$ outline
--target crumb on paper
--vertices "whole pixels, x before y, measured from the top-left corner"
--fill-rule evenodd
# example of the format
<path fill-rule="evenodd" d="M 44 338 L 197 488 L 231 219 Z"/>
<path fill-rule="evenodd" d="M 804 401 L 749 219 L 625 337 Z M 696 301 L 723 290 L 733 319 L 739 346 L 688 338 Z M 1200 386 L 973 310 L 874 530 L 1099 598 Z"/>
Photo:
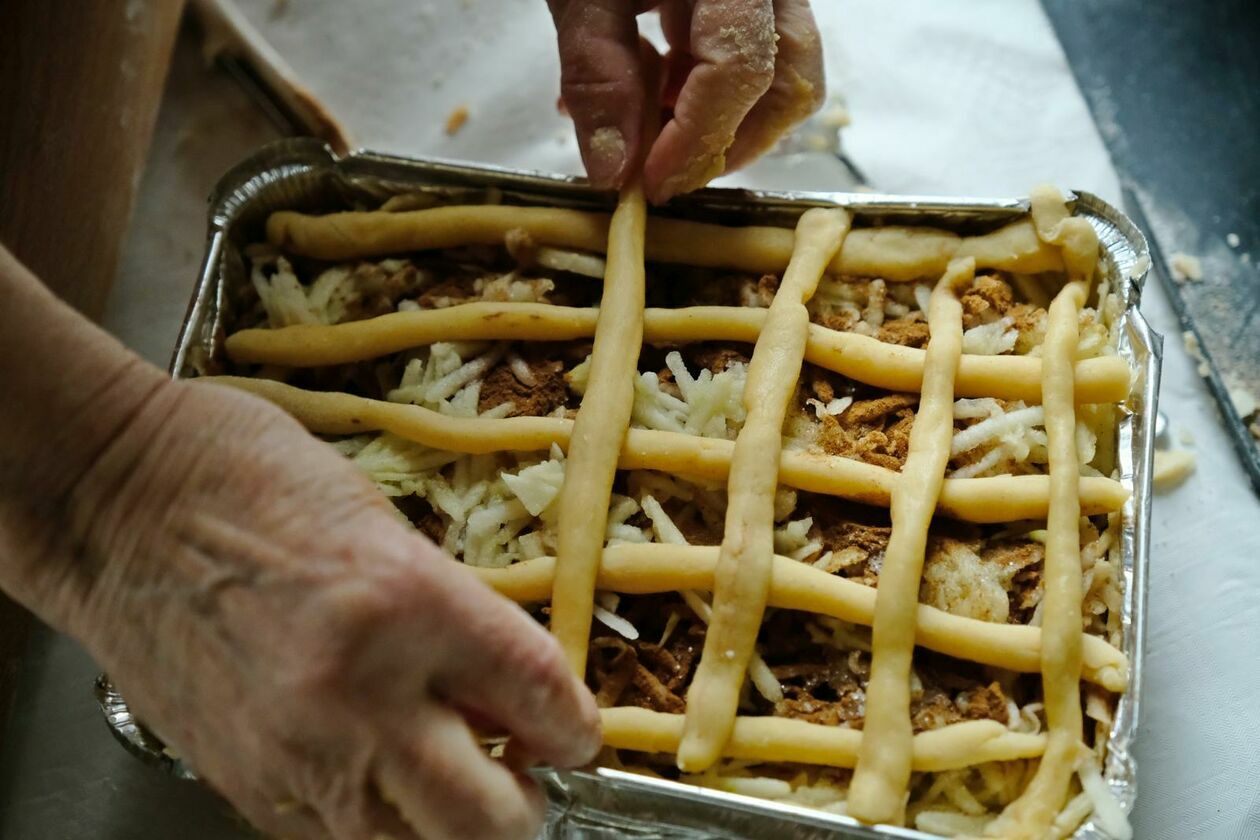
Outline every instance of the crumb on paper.
<path fill-rule="evenodd" d="M 1183 426 L 1179 426 L 1178 431 L 1178 440 L 1182 445 L 1187 447 L 1191 446 L 1195 443 L 1195 439 L 1189 427 Z"/>
<path fill-rule="evenodd" d="M 1137 279 L 1145 275 L 1149 269 L 1151 264 L 1151 260 L 1148 254 L 1141 254 L 1130 268 L 1128 272 L 1129 279 Z"/>
<path fill-rule="evenodd" d="M 466 105 L 460 105 L 451 111 L 446 120 L 445 125 L 445 132 L 448 136 L 452 136 L 459 132 L 469 119 L 469 111 Z"/>
<path fill-rule="evenodd" d="M 1260 408 L 1260 404 L 1255 395 L 1250 389 L 1239 386 L 1232 386 L 1227 389 L 1230 400 L 1237 414 L 1244 422 Z"/>
<path fill-rule="evenodd" d="M 1202 265 L 1200 259 L 1196 256 L 1180 252 L 1174 252 L 1170 258 L 1170 265 L 1174 278 L 1179 282 L 1194 282 L 1201 281 L 1203 277 Z"/>
<path fill-rule="evenodd" d="M 281 18 L 289 9 L 289 0 L 272 0 L 270 16 L 273 20 Z"/>
<path fill-rule="evenodd" d="M 1232 248 L 1237 248 L 1240 244 L 1240 238 L 1237 233 L 1231 232 L 1225 236 L 1227 245 Z"/>
<path fill-rule="evenodd" d="M 825 136 L 814 134 L 806 135 L 805 144 L 809 150 L 815 152 L 827 152 L 831 150 L 833 142 Z"/>
<path fill-rule="evenodd" d="M 852 123 L 848 109 L 843 104 L 835 104 L 825 110 L 820 119 L 821 123 L 826 126 L 831 128 L 838 129 L 846 127 Z"/>
<path fill-rule="evenodd" d="M 1178 486 L 1188 478 L 1195 470 L 1196 460 L 1194 453 L 1188 450 L 1181 450 L 1159 451 L 1154 452 L 1153 482 L 1156 492 L 1165 492 Z"/>
<path fill-rule="evenodd" d="M 1184 331 L 1182 335 L 1185 349 L 1192 359 L 1197 362 L 1197 372 L 1200 377 L 1207 377 L 1210 373 L 1210 368 L 1203 354 L 1199 340 L 1196 334 L 1191 331 Z"/>

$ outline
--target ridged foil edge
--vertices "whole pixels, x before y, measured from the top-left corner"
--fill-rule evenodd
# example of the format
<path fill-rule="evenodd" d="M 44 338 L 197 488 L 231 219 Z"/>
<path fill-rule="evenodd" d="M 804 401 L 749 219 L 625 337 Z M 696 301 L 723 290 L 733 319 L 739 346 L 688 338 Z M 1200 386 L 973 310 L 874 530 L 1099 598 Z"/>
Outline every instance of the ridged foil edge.
<path fill-rule="evenodd" d="M 338 159 L 326 145 L 312 139 L 289 139 L 267 145 L 228 172 L 212 192 L 206 254 L 171 361 L 170 372 L 179 379 L 194 376 L 221 351 L 226 286 L 229 275 L 244 268 L 232 247 L 254 240 L 267 213 L 275 209 L 321 209 L 382 201 L 389 196 L 421 189 L 475 194 L 496 191 L 506 197 L 588 209 L 611 209 L 616 195 L 593 189 L 577 178 L 439 160 L 418 160 L 362 151 Z M 1130 672 L 1129 689 L 1120 698 L 1110 734 L 1104 777 L 1127 814 L 1136 800 L 1136 767 L 1131 748 L 1137 733 L 1142 684 L 1152 468 L 1162 343 L 1137 309 L 1149 261 L 1145 237 L 1123 213 L 1088 191 L 1073 194 L 1075 214 L 1087 217 L 1100 236 L 1104 271 L 1118 283 L 1125 306 L 1118 351 L 1133 371 L 1134 385 L 1118 428 L 1119 479 L 1130 494 L 1122 512 L 1121 555 L 1126 586 L 1122 619 Z M 823 840 L 827 838 L 937 838 L 913 829 L 865 825 L 845 816 L 608 769 L 561 771 L 544 768 L 533 772 L 547 790 L 550 805 L 541 838 L 548 840 L 735 840 Z M 785 223 L 812 206 L 844 206 L 856 215 L 886 223 L 929 223 L 956 228 L 1003 221 L 1028 212 L 1027 199 L 943 198 L 836 192 L 785 192 L 709 188 L 674 201 L 669 213 L 733 223 L 755 209 L 759 221 Z M 95 685 L 97 700 L 112 733 L 131 754 L 180 778 L 196 779 L 196 773 L 139 723 L 105 674 Z M 1074 835 L 1074 840 L 1110 840 L 1110 835 L 1089 820 Z M 256 233 L 247 237 L 240 228 L 251 227 Z"/>

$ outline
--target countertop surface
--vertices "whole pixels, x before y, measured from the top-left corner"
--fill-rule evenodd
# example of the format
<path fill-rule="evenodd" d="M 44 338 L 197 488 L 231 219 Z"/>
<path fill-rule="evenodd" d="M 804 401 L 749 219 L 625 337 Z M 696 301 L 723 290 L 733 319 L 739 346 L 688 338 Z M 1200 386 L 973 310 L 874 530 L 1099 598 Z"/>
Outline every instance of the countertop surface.
<path fill-rule="evenodd" d="M 1177 320 L 1161 287 L 1150 284 L 1142 308 L 1156 330 L 1167 335 L 1161 403 L 1178 444 L 1194 450 L 1199 468 L 1184 485 L 1155 500 L 1149 585 L 1147 669 L 1138 747 L 1139 798 L 1132 818 L 1137 838 L 1260 837 L 1260 718 L 1260 667 L 1260 509 L 1194 365 L 1182 347 Z M 946 4 L 898 0 L 895 15 L 886 2 L 848 0 L 819 6 L 832 89 L 843 93 L 854 124 L 844 132 L 845 148 L 881 191 L 1016 196 L 1041 179 L 1091 190 L 1118 204 L 1120 183 L 1047 18 L 1034 0 Z M 363 145 L 408 154 L 429 154 L 575 172 L 577 157 L 564 120 L 554 112 L 556 72 L 542 0 L 472 0 L 438 12 L 434 4 L 399 0 L 397 16 L 349 14 L 353 5 L 327 0 L 285 4 L 256 1 L 241 5 Z M 249 836 L 212 794 L 144 767 L 113 742 L 94 704 L 91 688 L 97 669 L 76 644 L 40 628 L 25 659 L 0 762 L 0 837 L 10 840 L 75 838 L 216 840 Z M 258 145 L 278 135 L 230 80 L 202 63 L 196 41 L 185 36 L 177 53 L 120 278 L 107 315 L 107 326 L 146 358 L 165 366 L 200 262 L 205 232 L 205 198 L 219 174 Z M 741 177 L 769 188 L 811 175 L 786 173 L 771 166 Z M 445 115 L 459 104 L 469 107 L 469 124 L 454 138 L 442 133 Z M 1169 252 L 1200 247 L 1173 234 L 1162 242 Z M 405 90 L 390 79 L 421 79 Z"/>

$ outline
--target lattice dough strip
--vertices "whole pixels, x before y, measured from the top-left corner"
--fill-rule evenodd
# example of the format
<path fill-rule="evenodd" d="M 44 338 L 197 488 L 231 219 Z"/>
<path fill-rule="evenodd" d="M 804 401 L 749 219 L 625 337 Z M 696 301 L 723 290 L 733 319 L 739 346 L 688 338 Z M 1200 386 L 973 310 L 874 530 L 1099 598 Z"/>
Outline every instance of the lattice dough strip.
<path fill-rule="evenodd" d="M 469 454 L 500 452 L 546 451 L 554 443 L 567 450 L 573 425 L 568 419 L 548 417 L 522 417 L 498 419 L 450 417 L 420 406 L 400 404 L 341 393 L 309 391 L 275 381 L 243 377 L 217 376 L 199 378 L 200 382 L 225 385 L 259 395 L 285 410 L 313 432 L 323 434 L 355 434 L 384 430 L 425 446 Z M 970 522 L 993 523 L 1045 518 L 1048 510 L 1049 478 L 1044 475 L 1009 475 L 946 480 L 938 502 L 937 513 Z M 887 507 L 899 472 L 849 458 L 787 450 L 780 454 L 779 482 L 801 490 L 845 498 L 866 504 Z M 617 463 L 620 469 L 646 469 L 673 472 L 701 479 L 726 480 L 734 447 L 731 441 L 655 430 L 629 429 Z M 1118 481 L 1103 477 L 1080 477 L 1081 510 L 1088 516 L 1120 510 L 1128 494 Z"/>
<path fill-rule="evenodd" d="M 724 751 L 725 757 L 760 762 L 788 762 L 841 767 L 853 767 L 864 736 L 861 730 L 811 723 L 790 718 L 741 716 L 736 718 Z M 914 735 L 911 746 L 911 763 L 915 771 L 936 772 L 957 769 L 993 761 L 1005 761 L 1039 757 L 1045 750 L 1046 736 L 1012 732 L 997 721 L 966 721 Z M 601 709 L 604 743 L 610 747 L 656 753 L 677 753 L 682 735 L 684 716 L 633 707 Z"/>
<path fill-rule="evenodd" d="M 598 252 L 608 248 L 608 214 L 553 208 L 492 205 L 460 205 L 403 212 L 353 211 L 314 216 L 292 211 L 273 212 L 266 226 L 270 243 L 293 254 L 328 260 L 342 260 L 462 246 L 501 244 L 509 231 L 522 231 L 541 244 Z M 991 268 L 1026 274 L 1064 270 L 1060 249 L 1041 241 L 1029 219 L 1020 219 L 984 235 L 966 237 L 929 227 L 884 226 L 854 230 L 827 269 L 835 275 L 877 276 L 893 282 L 939 277 L 953 257 L 974 257 L 978 268 Z M 760 226 L 733 227 L 657 217 L 648 219 L 646 257 L 649 261 L 775 273 L 781 272 L 790 260 L 793 243 L 792 229 Z"/>
<path fill-rule="evenodd" d="M 929 528 L 948 465 L 953 428 L 954 381 L 962 351 L 962 308 L 956 290 L 974 279 L 975 261 L 968 258 L 953 261 L 932 292 L 928 317 L 930 338 L 927 345 L 922 396 L 911 430 L 906 464 L 892 492 L 891 509 L 892 529 L 881 570 L 872 631 L 872 652 L 864 729 L 871 737 L 863 741 L 849 794 L 848 814 L 868 822 L 901 823 L 912 762 L 913 733 L 910 718 L 910 681 L 919 590 Z"/>
<path fill-rule="evenodd" d="M 805 304 L 812 296 L 828 263 L 840 248 L 850 223 L 844 210 L 815 208 L 804 212 L 797 225 L 793 253 L 753 351 L 742 401 L 748 415 L 734 445 L 729 473 L 725 530 L 715 575 L 712 619 L 706 633 L 702 654 L 688 692 L 686 722 L 678 754 L 678 767 L 687 772 L 701 772 L 717 761 L 734 724 L 741 689 L 761 624 L 770 583 L 773 555 L 773 499 L 778 480 L 783 424 L 802 368 L 809 317 Z"/>
<path fill-rule="evenodd" d="M 1098 238 L 1085 220 L 1072 218 L 1057 189 L 1041 186 L 1032 193 L 1033 220 L 1041 237 L 1062 247 L 1069 275 L 1072 279 L 1051 303 L 1043 352 L 1043 389 L 1051 487 L 1044 566 L 1042 677 L 1048 732 L 1047 751 L 1027 788 L 990 827 L 999 837 L 1032 838 L 1043 836 L 1065 804 L 1072 776 L 1081 761 L 1090 759 L 1082 741 L 1082 717 L 1079 683 L 1082 669 L 1081 610 L 1082 588 L 1078 529 L 1081 513 L 1077 483 L 1071 479 L 1078 474 L 1072 363 L 1078 343 L 1079 315 L 1097 264 Z"/>
<path fill-rule="evenodd" d="M 991 622 L 957 615 L 925 604 L 918 604 L 915 625 L 915 644 L 948 656 L 1023 673 L 1039 673 L 1042 629 L 1034 626 Z M 597 588 L 629 595 L 656 594 L 681 590 L 712 591 L 718 547 L 650 544 L 620 544 L 605 548 L 597 580 Z M 871 626 L 877 589 L 782 556 L 774 557 L 767 606 L 833 617 L 855 625 Z M 555 559 L 542 556 L 503 568 L 470 567 L 477 576 L 505 596 L 520 603 L 537 603 L 549 599 Z M 1102 638 L 1082 633 L 1083 677 L 1111 691 L 1122 692 L 1128 683 L 1128 657 Z"/>
<path fill-rule="evenodd" d="M 602 298 L 595 330 L 588 384 L 571 431 L 565 473 L 558 500 L 557 559 L 549 624 L 579 679 L 584 677 L 592 618 L 595 581 L 604 545 L 605 517 L 590 515 L 592 509 L 607 511 L 618 460 L 630 424 L 639 356 L 643 341 L 643 317 L 646 286 L 644 252 L 646 203 L 641 183 L 637 180 L 624 188 L 608 234 L 608 258 Z"/>
<path fill-rule="evenodd" d="M 481 340 L 563 341 L 592 337 L 599 309 L 531 303 L 474 302 L 436 310 L 391 313 L 366 320 L 330 325 L 296 325 L 275 329 L 246 329 L 229 336 L 224 348 L 235 362 L 307 367 L 359 362 L 440 341 Z M 891 391 L 916 392 L 921 388 L 924 350 L 885 343 L 875 338 L 810 323 L 804 360 L 860 382 Z M 719 340 L 755 343 L 766 320 L 766 310 L 736 307 L 689 307 L 678 309 L 647 309 L 644 314 L 644 340 L 650 343 Z M 1041 402 L 1041 361 L 1038 357 L 963 355 L 959 365 L 956 388 L 958 396 Z M 1116 402 L 1127 397 L 1131 377 L 1127 364 L 1118 355 L 1077 361 L 1075 397 L 1079 403 Z"/>

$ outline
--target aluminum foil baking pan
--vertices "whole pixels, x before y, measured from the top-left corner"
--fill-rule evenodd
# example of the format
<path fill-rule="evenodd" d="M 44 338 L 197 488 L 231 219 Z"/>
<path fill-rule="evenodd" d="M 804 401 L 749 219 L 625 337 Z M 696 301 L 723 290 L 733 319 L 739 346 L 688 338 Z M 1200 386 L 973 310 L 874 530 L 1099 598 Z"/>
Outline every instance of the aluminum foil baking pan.
<path fill-rule="evenodd" d="M 434 160 L 409 159 L 364 152 L 338 158 L 318 140 L 286 140 L 267 146 L 227 173 L 211 197 L 207 252 L 169 370 L 175 377 L 190 378 L 220 367 L 225 324 L 231 320 L 229 291 L 249 281 L 242 248 L 263 239 L 264 220 L 276 209 L 294 209 L 315 212 L 374 207 L 395 194 L 430 192 L 471 202 L 490 200 L 603 210 L 613 207 L 615 194 L 594 190 L 579 179 Z M 1117 445 L 1119 478 L 1131 494 L 1123 509 L 1121 543 L 1125 588 L 1123 615 L 1124 647 L 1131 663 L 1129 688 L 1119 701 L 1110 737 L 1104 777 L 1127 812 L 1136 797 L 1136 770 L 1132 751 L 1141 705 L 1153 447 L 1162 342 L 1137 310 L 1149 260 L 1145 238 L 1122 213 L 1089 193 L 1075 193 L 1075 213 L 1088 219 L 1099 234 L 1104 254 L 1100 269 L 1121 288 L 1125 306 L 1119 351 L 1133 369 L 1133 390 L 1121 412 Z M 578 771 L 536 770 L 552 801 L 542 837 L 553 840 L 752 838 L 927 838 L 935 836 L 909 829 L 864 826 L 847 817 L 603 768 Z M 734 224 L 790 224 L 808 206 L 843 205 L 859 222 L 926 224 L 965 233 L 992 228 L 1027 212 L 1027 200 L 947 199 L 870 194 L 707 189 L 674 201 L 662 212 L 686 218 Z M 136 756 L 190 780 L 196 774 L 141 725 L 104 675 L 96 683 L 97 698 L 113 734 Z M 1090 821 L 1075 833 L 1078 840 L 1102 840 L 1108 836 Z"/>

